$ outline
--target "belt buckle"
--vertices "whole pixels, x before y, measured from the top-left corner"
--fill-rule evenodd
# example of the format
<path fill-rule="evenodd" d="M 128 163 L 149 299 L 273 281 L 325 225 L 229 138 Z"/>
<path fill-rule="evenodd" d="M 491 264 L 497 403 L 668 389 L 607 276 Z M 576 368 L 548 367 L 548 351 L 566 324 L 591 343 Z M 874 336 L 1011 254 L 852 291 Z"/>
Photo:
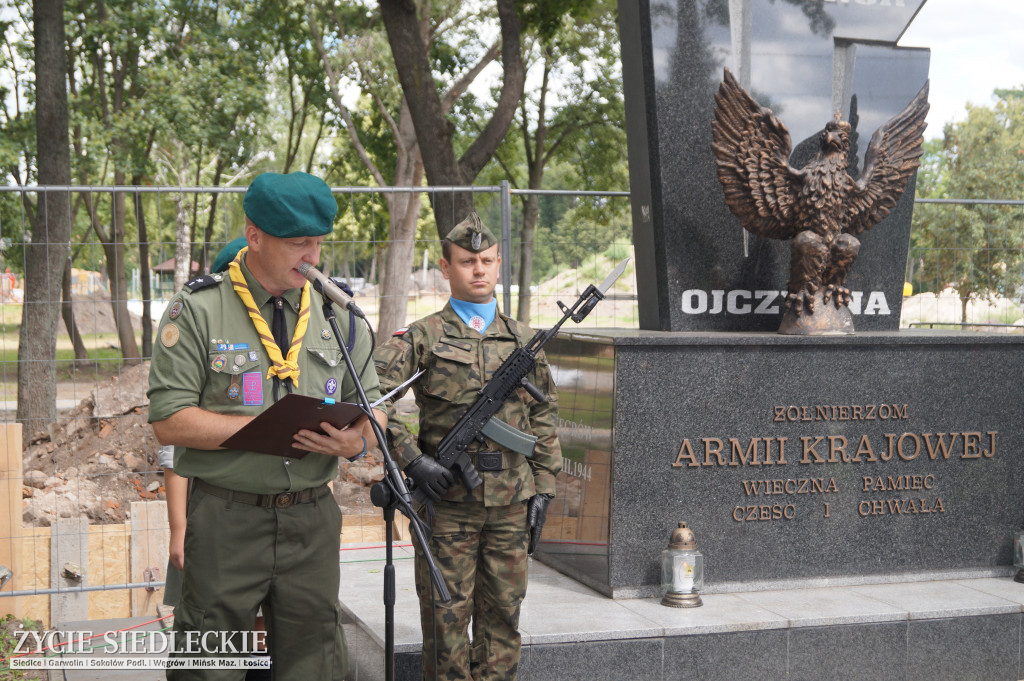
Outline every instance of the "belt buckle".
<path fill-rule="evenodd" d="M 478 469 L 484 471 L 497 471 L 502 470 L 502 457 L 501 452 L 480 452 L 478 455 Z"/>
<path fill-rule="evenodd" d="M 294 493 L 283 493 L 278 495 L 275 499 L 274 505 L 278 508 L 282 509 L 287 508 L 293 504 L 295 499 Z"/>

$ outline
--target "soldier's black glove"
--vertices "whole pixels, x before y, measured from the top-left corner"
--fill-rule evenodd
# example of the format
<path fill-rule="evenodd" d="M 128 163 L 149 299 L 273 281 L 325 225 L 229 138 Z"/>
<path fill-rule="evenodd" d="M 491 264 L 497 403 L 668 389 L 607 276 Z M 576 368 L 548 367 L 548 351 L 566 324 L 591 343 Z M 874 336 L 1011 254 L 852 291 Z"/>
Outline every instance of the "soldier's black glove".
<path fill-rule="evenodd" d="M 454 477 L 450 470 L 441 465 L 435 458 L 421 454 L 405 468 L 406 475 L 414 481 L 416 488 L 421 489 L 433 501 L 439 501 L 441 496 L 445 494 L 454 481 Z"/>
<path fill-rule="evenodd" d="M 528 502 L 527 515 L 528 525 L 530 529 L 530 537 L 529 541 L 528 554 L 533 554 L 541 535 L 546 518 L 547 508 L 554 495 L 546 494 L 537 494 L 530 498 Z"/>

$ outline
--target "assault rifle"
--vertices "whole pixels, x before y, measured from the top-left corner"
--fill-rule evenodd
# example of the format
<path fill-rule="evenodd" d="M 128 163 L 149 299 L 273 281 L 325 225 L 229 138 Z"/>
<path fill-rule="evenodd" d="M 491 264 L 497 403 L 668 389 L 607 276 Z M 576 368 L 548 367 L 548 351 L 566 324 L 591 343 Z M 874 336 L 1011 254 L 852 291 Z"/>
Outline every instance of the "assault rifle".
<path fill-rule="evenodd" d="M 483 483 L 466 452 L 467 447 L 475 441 L 484 442 L 485 437 L 531 458 L 537 437 L 524 433 L 494 417 L 514 390 L 521 386 L 539 402 L 546 401 L 546 395 L 527 380 L 527 376 L 534 369 L 537 354 L 570 317 L 577 324 L 583 320 L 622 274 L 629 260 L 627 257 L 597 286 L 590 284 L 571 308 L 558 301 L 558 305 L 565 315 L 550 329 L 537 333 L 523 348 L 518 348 L 501 365 L 481 390 L 477 399 L 447 433 L 437 448 L 436 457 L 443 466 L 459 474 L 467 489 L 471 490 Z M 413 498 L 424 504 L 429 498 L 421 489 L 413 489 Z"/>

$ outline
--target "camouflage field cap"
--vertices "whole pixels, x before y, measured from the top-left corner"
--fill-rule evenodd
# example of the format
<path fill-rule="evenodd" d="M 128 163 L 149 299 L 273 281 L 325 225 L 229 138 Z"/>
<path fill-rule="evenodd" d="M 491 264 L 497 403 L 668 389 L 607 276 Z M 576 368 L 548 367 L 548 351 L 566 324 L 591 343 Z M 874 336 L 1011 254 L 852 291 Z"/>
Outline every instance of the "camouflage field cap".
<path fill-rule="evenodd" d="M 475 253 L 479 253 L 490 248 L 499 242 L 494 235 L 482 221 L 476 212 L 471 212 L 467 217 L 450 231 L 446 238 L 457 246 Z"/>
<path fill-rule="evenodd" d="M 321 179 L 303 172 L 295 172 L 290 174 L 264 173 L 257 176 L 247 190 L 243 202 L 244 214 L 260 229 L 270 235 L 281 238 L 289 238 L 326 235 L 331 233 L 338 206 L 327 184 Z"/>
<path fill-rule="evenodd" d="M 227 270 L 229 264 L 235 257 L 240 249 L 247 245 L 247 239 L 243 236 L 235 239 L 224 246 L 214 260 L 211 270 L 212 274 Z"/>

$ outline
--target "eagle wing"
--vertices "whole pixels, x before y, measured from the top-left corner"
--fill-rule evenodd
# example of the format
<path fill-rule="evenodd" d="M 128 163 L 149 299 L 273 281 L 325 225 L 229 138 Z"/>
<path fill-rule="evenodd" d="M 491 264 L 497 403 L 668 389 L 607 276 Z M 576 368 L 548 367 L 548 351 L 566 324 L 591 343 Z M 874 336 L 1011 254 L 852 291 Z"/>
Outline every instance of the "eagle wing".
<path fill-rule="evenodd" d="M 929 109 L 928 97 L 929 85 L 927 80 L 921 90 L 902 112 L 892 118 L 874 133 L 866 152 L 864 170 L 859 180 L 852 183 L 846 202 L 847 225 L 844 231 L 853 235 L 857 235 L 875 225 L 889 214 L 904 192 L 911 176 L 917 170 L 922 152 L 923 132 L 926 126 L 925 118 Z"/>
<path fill-rule="evenodd" d="M 798 232 L 795 205 L 804 177 L 803 172 L 790 167 L 787 160 L 792 151 L 790 135 L 784 124 L 776 118 L 771 110 L 760 106 L 738 83 L 729 70 L 725 68 L 723 81 L 715 97 L 716 105 L 712 126 L 713 136 L 712 148 L 716 158 L 717 176 L 723 187 L 726 204 L 745 229 L 758 236 L 780 239 L 791 239 Z"/>

